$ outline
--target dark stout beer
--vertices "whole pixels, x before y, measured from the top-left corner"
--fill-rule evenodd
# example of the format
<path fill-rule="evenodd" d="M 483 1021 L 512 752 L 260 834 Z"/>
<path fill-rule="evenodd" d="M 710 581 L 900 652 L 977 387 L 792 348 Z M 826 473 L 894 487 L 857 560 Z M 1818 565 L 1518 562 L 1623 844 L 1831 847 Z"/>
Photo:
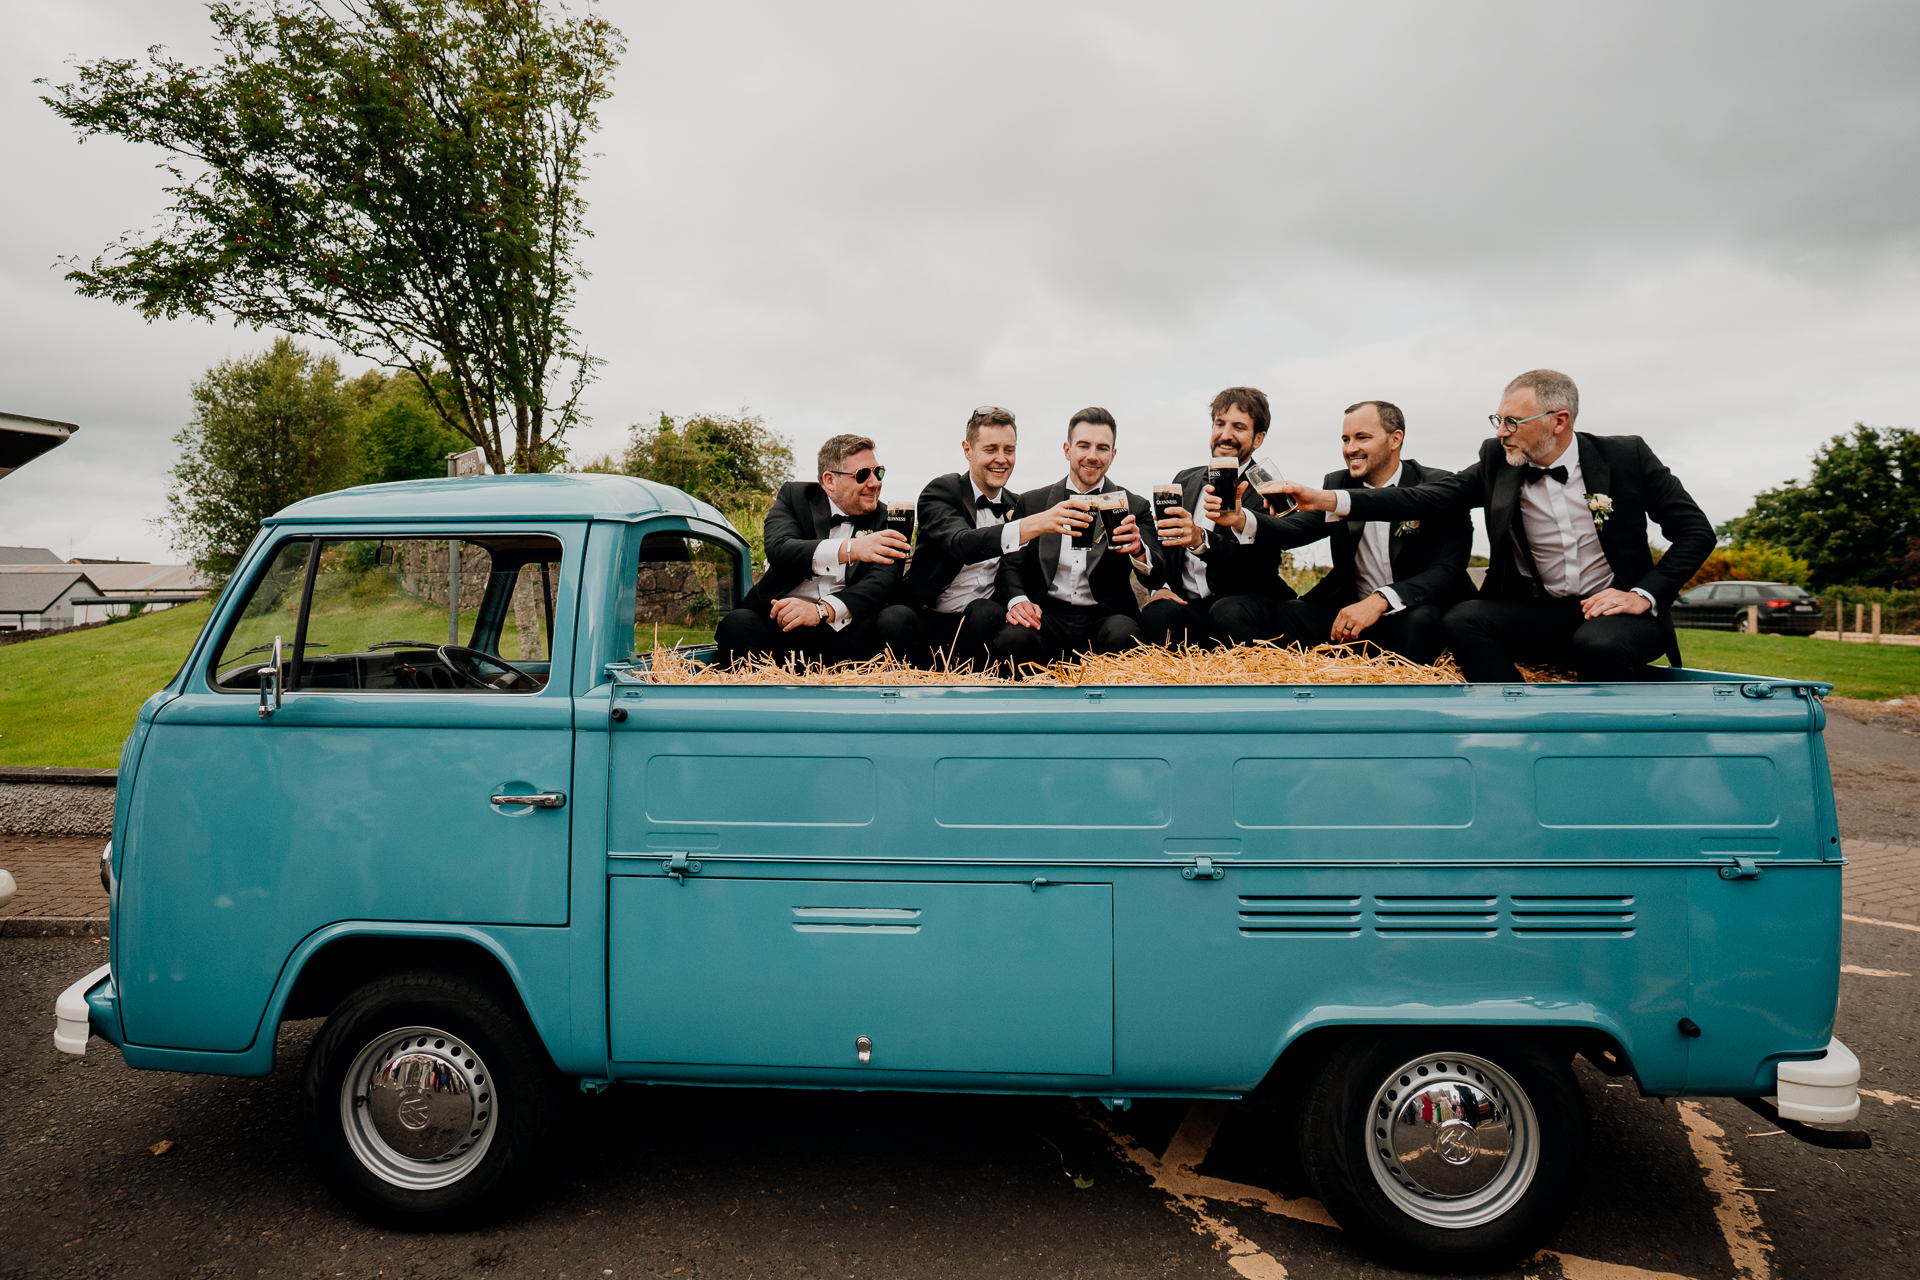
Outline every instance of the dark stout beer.
<path fill-rule="evenodd" d="M 1264 500 L 1268 510 L 1273 516 L 1283 516 L 1294 510 L 1297 505 L 1292 497 L 1281 492 L 1279 487 L 1286 483 L 1285 478 L 1269 459 L 1262 458 L 1254 461 L 1247 470 L 1247 478 Z"/>
<path fill-rule="evenodd" d="M 1167 514 L 1169 509 L 1180 506 L 1184 497 L 1179 486 L 1170 484 L 1157 484 L 1152 489 L 1152 503 L 1154 518 L 1157 524 L 1169 518 Z"/>
<path fill-rule="evenodd" d="M 1223 511 L 1233 511 L 1238 505 L 1237 489 L 1239 480 L 1239 460 L 1233 457 L 1217 457 L 1208 459 L 1209 489 L 1217 498 Z"/>
<path fill-rule="evenodd" d="M 911 544 L 915 521 L 915 506 L 910 503 L 889 503 L 886 527 L 899 533 Z"/>

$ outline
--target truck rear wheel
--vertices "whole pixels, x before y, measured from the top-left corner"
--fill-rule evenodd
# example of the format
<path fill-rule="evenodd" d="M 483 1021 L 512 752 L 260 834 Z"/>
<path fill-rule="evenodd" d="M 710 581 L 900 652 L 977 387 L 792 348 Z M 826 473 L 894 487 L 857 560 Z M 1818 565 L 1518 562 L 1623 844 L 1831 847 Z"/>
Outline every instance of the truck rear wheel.
<path fill-rule="evenodd" d="M 332 1187 L 357 1208 L 375 1218 L 413 1227 L 455 1226 L 467 1221 L 526 1176 L 557 1117 L 558 1078 L 533 1034 L 488 986 L 458 974 L 412 972 L 386 976 L 365 985 L 344 1001 L 317 1036 L 307 1059 L 303 1083 L 303 1109 L 318 1164 Z"/>
<path fill-rule="evenodd" d="M 1479 1271 L 1509 1266 L 1546 1244 L 1571 1210 L 1585 1164 L 1587 1117 L 1585 1100 L 1566 1062 L 1527 1038 L 1492 1032 L 1443 1033 L 1414 1031 L 1355 1036 L 1328 1056 L 1310 1086 L 1299 1132 L 1302 1160 L 1318 1197 L 1355 1242 L 1388 1262 L 1418 1270 Z"/>

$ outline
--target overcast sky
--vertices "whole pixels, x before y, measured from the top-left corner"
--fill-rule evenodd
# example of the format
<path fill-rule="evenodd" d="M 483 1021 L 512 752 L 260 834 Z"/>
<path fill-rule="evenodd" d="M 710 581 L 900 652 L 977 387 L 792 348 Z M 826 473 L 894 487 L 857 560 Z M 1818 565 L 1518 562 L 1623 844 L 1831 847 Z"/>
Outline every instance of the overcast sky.
<path fill-rule="evenodd" d="M 1293 478 L 1336 468 L 1340 410 L 1358 398 L 1392 399 L 1408 414 L 1407 455 L 1447 468 L 1470 462 L 1506 379 L 1533 366 L 1560 368 L 1582 387 L 1582 430 L 1645 435 L 1717 522 L 1743 512 L 1756 490 L 1806 473 L 1811 451 L 1853 422 L 1920 426 L 1920 7 L 1909 3 L 1664 3 L 812 4 L 605 4 L 629 42 L 587 187 L 594 238 L 576 322 L 605 364 L 575 456 L 617 449 L 629 425 L 659 412 L 752 411 L 792 439 L 805 471 L 824 437 L 848 429 L 877 437 L 896 499 L 960 464 L 957 442 L 975 404 L 1010 407 L 1023 425 L 1017 489 L 1056 479 L 1065 418 L 1085 404 L 1106 405 L 1121 423 L 1115 479 L 1139 489 L 1205 457 L 1206 403 L 1220 387 L 1250 382 L 1272 397 L 1276 424 L 1265 451 Z M 0 225 L 0 409 L 81 423 L 74 441 L 0 483 L 0 539 L 78 555 L 174 559 L 155 528 L 191 382 L 215 361 L 264 348 L 270 336 L 202 323 L 157 324 L 70 292 L 55 259 L 93 253 L 162 210 L 155 154 L 101 139 L 82 146 L 36 97 L 70 59 L 134 55 L 155 42 L 196 61 L 211 53 L 203 6 L 178 0 L 3 0 L 0 114 L 10 186 Z"/>

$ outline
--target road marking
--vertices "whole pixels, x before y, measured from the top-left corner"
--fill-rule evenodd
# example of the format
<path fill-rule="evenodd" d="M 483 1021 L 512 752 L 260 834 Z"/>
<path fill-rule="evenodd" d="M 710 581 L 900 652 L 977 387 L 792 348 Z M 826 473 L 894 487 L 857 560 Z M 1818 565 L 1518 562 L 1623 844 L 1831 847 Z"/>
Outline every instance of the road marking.
<path fill-rule="evenodd" d="M 1843 919 L 1848 921 L 1871 924 L 1916 932 L 1920 932 L 1920 925 L 1891 921 L 1845 913 L 1843 913 Z"/>
<path fill-rule="evenodd" d="M 1863 1097 L 1870 1097 L 1880 1101 L 1889 1106 L 1905 1103 L 1912 1105 L 1914 1109 L 1920 1110 L 1920 1099 L 1892 1093 L 1887 1091 L 1866 1089 L 1860 1089 L 1856 1091 Z"/>
<path fill-rule="evenodd" d="M 1081 1100 L 1082 1113 L 1103 1132 L 1117 1153 L 1147 1174 L 1155 1188 L 1169 1194 L 1169 1210 L 1191 1216 L 1198 1232 L 1212 1235 L 1234 1271 L 1250 1280 L 1287 1280 L 1289 1273 L 1281 1262 L 1251 1242 L 1229 1224 L 1208 1211 L 1205 1201 L 1216 1200 L 1260 1208 L 1268 1213 L 1338 1230 L 1339 1226 L 1318 1201 L 1310 1198 L 1287 1199 L 1261 1188 L 1197 1174 L 1227 1113 L 1228 1104 L 1215 1101 L 1195 1101 L 1164 1153 L 1159 1157 L 1114 1129 L 1109 1119 Z M 1558 1260 L 1566 1280 L 1692 1280 L 1682 1275 L 1593 1260 L 1544 1249 L 1529 1261 Z M 1750 1275 L 1749 1280 L 1771 1280 L 1770 1269 Z"/>
<path fill-rule="evenodd" d="M 1876 977 L 1900 977 L 1913 976 L 1907 972 L 1862 967 L 1853 965 L 1842 965 L 1840 972 L 1847 974 Z"/>
<path fill-rule="evenodd" d="M 1744 1182 L 1724 1143 L 1725 1132 L 1696 1101 L 1682 1100 L 1677 1105 L 1693 1154 L 1704 1172 L 1703 1181 L 1715 1198 L 1715 1215 L 1737 1273 L 1744 1280 L 1772 1280 L 1774 1274 L 1770 1258 L 1772 1247 L 1762 1223 L 1756 1202 L 1744 1188 Z"/>

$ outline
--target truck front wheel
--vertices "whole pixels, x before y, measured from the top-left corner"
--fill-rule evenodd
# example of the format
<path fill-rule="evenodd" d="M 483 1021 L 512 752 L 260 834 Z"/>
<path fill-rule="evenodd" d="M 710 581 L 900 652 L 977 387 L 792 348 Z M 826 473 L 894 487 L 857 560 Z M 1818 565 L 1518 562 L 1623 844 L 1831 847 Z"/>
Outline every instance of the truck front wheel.
<path fill-rule="evenodd" d="M 1571 1209 L 1585 1163 L 1587 1120 L 1585 1100 L 1566 1062 L 1532 1040 L 1495 1032 L 1412 1032 L 1355 1035 L 1327 1057 L 1310 1086 L 1299 1132 L 1302 1160 L 1321 1202 L 1357 1243 L 1390 1263 L 1421 1270 L 1474 1271 L 1502 1268 L 1528 1256 L 1551 1238 Z"/>
<path fill-rule="evenodd" d="M 302 1103 L 317 1162 L 332 1186 L 358 1209 L 377 1219 L 417 1228 L 455 1226 L 468 1221 L 526 1175 L 556 1118 L 557 1076 L 531 1032 L 489 987 L 460 974 L 417 972 L 388 975 L 367 984 L 344 1001 L 316 1038 L 306 1062 Z"/>

